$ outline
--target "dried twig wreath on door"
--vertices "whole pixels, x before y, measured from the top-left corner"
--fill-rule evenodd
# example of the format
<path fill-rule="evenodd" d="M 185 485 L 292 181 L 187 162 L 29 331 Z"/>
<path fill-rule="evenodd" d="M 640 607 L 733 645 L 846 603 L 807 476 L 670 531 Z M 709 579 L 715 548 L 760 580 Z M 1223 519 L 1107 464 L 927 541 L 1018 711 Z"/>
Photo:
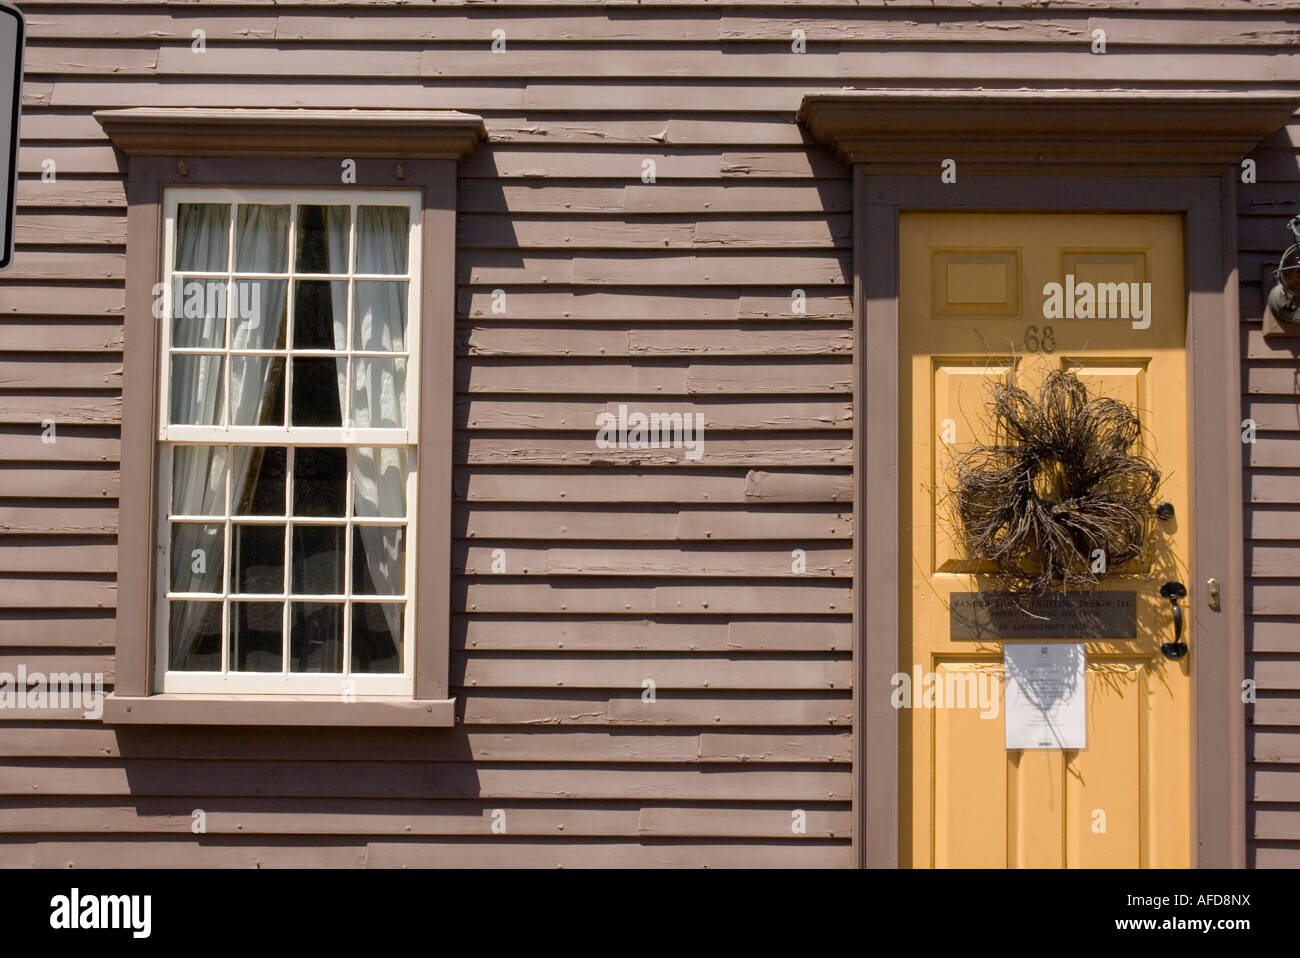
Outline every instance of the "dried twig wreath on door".
<path fill-rule="evenodd" d="M 949 473 L 959 541 L 969 558 L 991 562 L 1004 589 L 1030 593 L 1095 586 L 1105 573 L 1093 569 L 1116 567 L 1140 555 L 1153 518 L 1152 500 L 1161 480 L 1157 468 L 1138 451 L 1142 430 L 1136 412 L 1119 400 L 1089 396 L 1087 387 L 1073 372 L 1051 371 L 1034 398 L 1010 378 L 991 387 L 989 444 L 977 444 L 954 457 Z M 1105 563 L 1097 563 L 1094 550 L 1101 550 Z"/>

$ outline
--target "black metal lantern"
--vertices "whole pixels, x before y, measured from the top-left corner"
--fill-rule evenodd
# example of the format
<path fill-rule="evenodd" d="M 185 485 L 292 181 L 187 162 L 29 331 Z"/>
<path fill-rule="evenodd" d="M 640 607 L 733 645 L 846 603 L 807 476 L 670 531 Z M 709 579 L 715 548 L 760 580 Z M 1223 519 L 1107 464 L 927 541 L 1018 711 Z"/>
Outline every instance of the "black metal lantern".
<path fill-rule="evenodd" d="M 1268 296 L 1267 302 L 1268 310 L 1276 321 L 1282 324 L 1300 324 L 1300 216 L 1296 216 L 1287 225 L 1294 238 L 1293 244 L 1283 253 L 1275 274 L 1276 281 Z M 1265 321 L 1265 332 L 1270 331 L 1267 315 Z"/>

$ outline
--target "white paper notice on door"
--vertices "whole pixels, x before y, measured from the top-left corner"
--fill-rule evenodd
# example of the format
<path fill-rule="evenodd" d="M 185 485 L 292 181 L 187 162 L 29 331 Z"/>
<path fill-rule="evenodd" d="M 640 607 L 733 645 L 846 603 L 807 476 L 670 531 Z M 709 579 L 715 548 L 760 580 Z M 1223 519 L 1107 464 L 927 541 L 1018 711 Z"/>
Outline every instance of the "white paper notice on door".
<path fill-rule="evenodd" d="M 1086 746 L 1085 680 L 1086 652 L 1083 644 L 1067 643 L 1038 644 L 1004 643 L 1005 683 L 1004 687 L 1006 749 L 1082 749 Z"/>

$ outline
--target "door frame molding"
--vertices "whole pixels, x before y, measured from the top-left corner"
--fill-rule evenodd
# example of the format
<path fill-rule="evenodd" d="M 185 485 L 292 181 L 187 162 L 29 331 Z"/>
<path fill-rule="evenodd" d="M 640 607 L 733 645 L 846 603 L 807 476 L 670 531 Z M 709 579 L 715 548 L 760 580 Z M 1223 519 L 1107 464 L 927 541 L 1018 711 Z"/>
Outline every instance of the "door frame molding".
<path fill-rule="evenodd" d="M 962 191 L 954 183 L 935 204 L 934 177 L 876 177 L 858 169 L 853 182 L 863 199 L 860 212 L 864 280 L 859 330 L 864 358 L 862 369 L 864 474 L 859 479 L 864 506 L 862 540 L 872 544 L 862 559 L 861 620 L 872 624 L 860 657 L 857 689 L 887 691 L 898 668 L 899 589 L 905 556 L 899 555 L 899 438 L 898 222 L 902 212 L 1113 212 L 1176 213 L 1184 216 L 1190 489 L 1193 515 L 1189 590 L 1196 609 L 1191 628 L 1193 737 L 1192 862 L 1226 868 L 1244 864 L 1245 725 L 1240 693 L 1244 667 L 1242 593 L 1243 546 L 1241 457 L 1222 453 L 1240 444 L 1240 381 L 1235 236 L 1224 241 L 1225 203 L 1230 210 L 1233 184 L 1228 177 L 1179 180 L 1153 178 L 1040 180 L 992 177 L 968 178 Z M 898 716 L 884 691 L 860 696 L 867 727 L 863 745 L 875 761 L 863 763 L 862 813 L 866 819 L 863 864 L 896 867 L 898 856 Z M 1204 605 L 1202 583 L 1212 576 L 1224 584 L 1218 613 Z M 895 762 L 880 762 L 881 754 L 895 754 Z M 887 807 L 893 811 L 888 822 L 880 812 Z"/>
<path fill-rule="evenodd" d="M 1049 212 L 1174 213 L 1184 218 L 1190 491 L 1193 514 L 1189 591 L 1198 613 L 1192 617 L 1192 778 L 1190 857 L 1196 867 L 1244 867 L 1246 860 L 1244 658 L 1244 550 L 1240 440 L 1240 321 L 1238 313 L 1235 181 L 1241 157 L 1290 118 L 1297 105 L 1294 97 L 1238 93 L 1182 94 L 1064 92 L 1037 94 L 945 90 L 811 94 L 804 99 L 799 119 L 852 165 L 853 204 L 855 564 L 854 627 L 854 863 L 865 867 L 899 866 L 899 715 L 890 702 L 893 675 L 898 672 L 900 562 L 899 547 L 899 215 L 904 212 Z M 1223 584 L 1217 612 L 1204 603 L 1203 585 L 1212 576 Z M 949 156 L 957 160 L 957 182 L 940 183 L 940 162 Z"/>

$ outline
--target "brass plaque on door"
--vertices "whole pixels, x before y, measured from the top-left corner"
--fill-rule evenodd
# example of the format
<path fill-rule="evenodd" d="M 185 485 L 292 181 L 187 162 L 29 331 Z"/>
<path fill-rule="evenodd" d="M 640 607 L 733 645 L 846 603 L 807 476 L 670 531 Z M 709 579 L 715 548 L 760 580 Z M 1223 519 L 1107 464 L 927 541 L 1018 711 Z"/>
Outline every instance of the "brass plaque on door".
<path fill-rule="evenodd" d="M 1133 591 L 1101 591 L 1089 593 L 1053 593 L 1037 595 L 1002 592 L 955 592 L 950 595 L 950 638 L 956 640 L 1033 640 L 1056 639 L 1088 640 L 1133 639 L 1137 637 L 1137 593 Z"/>

